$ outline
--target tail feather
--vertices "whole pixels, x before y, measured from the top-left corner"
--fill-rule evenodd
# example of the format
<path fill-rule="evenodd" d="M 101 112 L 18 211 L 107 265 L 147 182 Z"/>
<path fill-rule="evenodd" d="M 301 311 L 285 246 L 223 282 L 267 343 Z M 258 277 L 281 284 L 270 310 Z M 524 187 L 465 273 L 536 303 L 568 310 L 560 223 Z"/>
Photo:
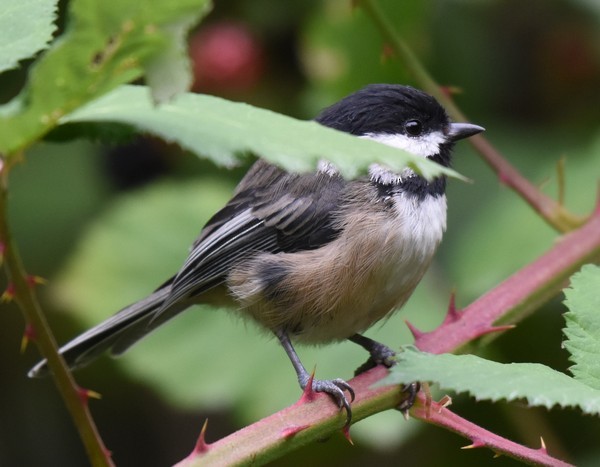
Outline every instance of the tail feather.
<path fill-rule="evenodd" d="M 121 353 L 155 328 L 151 323 L 156 311 L 160 309 L 170 291 L 170 285 L 166 285 L 147 297 L 121 310 L 103 322 L 72 340 L 59 349 L 69 368 L 76 368 L 83 367 L 110 349 L 115 354 Z M 38 377 L 46 375 L 48 371 L 47 361 L 44 359 L 32 368 L 28 373 L 28 377 Z"/>

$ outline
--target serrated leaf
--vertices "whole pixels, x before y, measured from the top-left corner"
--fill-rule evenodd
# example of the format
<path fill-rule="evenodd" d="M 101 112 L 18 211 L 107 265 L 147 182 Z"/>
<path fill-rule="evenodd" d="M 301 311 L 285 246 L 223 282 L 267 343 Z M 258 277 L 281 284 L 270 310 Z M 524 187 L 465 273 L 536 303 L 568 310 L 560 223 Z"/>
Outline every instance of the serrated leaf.
<path fill-rule="evenodd" d="M 140 77 L 146 72 L 148 66 L 156 73 L 156 64 L 161 62 L 161 55 L 166 52 L 171 58 L 166 61 L 172 64 L 173 51 L 183 36 L 182 29 L 192 25 L 191 19 L 196 19 L 207 10 L 208 0 L 166 0 L 154 1 L 151 5 L 135 0 L 77 0 L 69 3 L 68 24 L 65 32 L 40 59 L 32 66 L 26 86 L 18 97 L 0 109 L 0 151 L 9 154 L 27 146 L 53 128 L 61 117 L 82 105 L 120 85 Z M 170 88 L 167 93 L 162 79 L 152 79 L 160 83 L 160 95 L 170 95 L 176 88 Z M 180 72 L 186 66 L 176 66 Z"/>
<path fill-rule="evenodd" d="M 199 11 L 196 15 L 184 18 L 164 28 L 165 32 L 169 38 L 169 43 L 164 52 L 151 60 L 146 67 L 146 82 L 150 87 L 153 99 L 158 103 L 166 102 L 177 94 L 188 90 L 192 83 L 192 75 L 187 52 L 187 33 L 198 20 L 200 15 L 204 15 L 204 11 Z M 207 11 L 210 5 L 207 1 L 204 7 Z"/>
<path fill-rule="evenodd" d="M 461 177 L 455 172 L 430 161 L 382 144 L 353 136 L 324 127 L 313 121 L 302 121 L 246 104 L 228 101 L 214 96 L 185 93 L 165 105 L 154 106 L 148 97 L 147 88 L 140 86 L 124 86 L 61 119 L 61 123 L 78 122 L 116 122 L 132 125 L 140 131 L 152 133 L 168 141 L 177 143 L 184 148 L 210 158 L 220 165 L 231 165 L 237 163 L 243 154 L 251 152 L 292 171 L 303 172 L 314 170 L 319 160 L 325 159 L 333 163 L 346 176 L 353 177 L 374 162 L 380 162 L 397 169 L 410 166 L 428 178 L 441 173 Z"/>
<path fill-rule="evenodd" d="M 18 67 L 20 61 L 34 56 L 38 52 L 46 48 L 56 28 L 54 22 L 56 18 L 57 0 L 2 0 L 0 6 L 0 45 L 0 72 Z"/>
<path fill-rule="evenodd" d="M 563 407 L 578 407 L 586 414 L 600 415 L 600 392 L 575 379 L 541 364 L 529 363 L 516 363 L 504 364 L 491 361 L 472 355 L 461 355 L 445 354 L 437 355 L 420 352 L 413 347 L 407 347 L 399 356 L 397 365 L 390 370 L 390 375 L 379 384 L 405 384 L 415 381 L 425 381 L 439 384 L 442 389 L 468 393 L 478 400 L 487 400 L 496 401 L 504 399 L 508 401 L 525 399 L 530 406 L 543 406 L 549 409 L 556 405 Z"/>
<path fill-rule="evenodd" d="M 576 379 L 600 391 L 600 267 L 590 264 L 582 267 L 581 271 L 571 276 L 570 287 L 564 290 L 566 298 L 565 303 L 569 310 L 564 315 L 566 322 L 564 333 L 567 338 L 564 343 L 564 347 L 571 353 L 571 359 L 575 364 L 569 368 Z"/>

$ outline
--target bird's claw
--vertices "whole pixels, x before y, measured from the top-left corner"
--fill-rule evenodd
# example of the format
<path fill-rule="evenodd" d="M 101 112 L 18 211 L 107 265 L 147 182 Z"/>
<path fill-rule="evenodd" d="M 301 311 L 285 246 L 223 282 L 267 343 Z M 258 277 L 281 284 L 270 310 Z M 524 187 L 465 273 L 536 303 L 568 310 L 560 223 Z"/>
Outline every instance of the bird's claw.
<path fill-rule="evenodd" d="M 402 389 L 402 399 L 400 403 L 397 407 L 397 410 L 401 411 L 404 417 L 407 418 L 409 409 L 414 405 L 418 392 L 420 389 L 420 383 L 416 382 L 405 385 Z"/>
<path fill-rule="evenodd" d="M 388 347 L 378 342 L 359 334 L 350 337 L 349 339 L 366 349 L 370 355 L 369 359 L 355 371 L 355 377 L 381 364 L 388 368 L 390 368 L 396 364 L 396 353 Z M 405 385 L 402 389 L 402 399 L 397 408 L 407 419 L 409 409 L 413 406 L 416 399 L 417 394 L 420 389 L 420 384 L 417 382 Z"/>
<path fill-rule="evenodd" d="M 327 394 L 334 399 L 339 408 L 344 408 L 347 414 L 346 421 L 346 426 L 350 425 L 352 418 L 351 402 L 353 402 L 355 398 L 355 393 L 352 387 L 345 381 L 339 378 L 331 380 L 312 380 L 312 389 L 316 392 L 322 392 Z M 346 398 L 345 391 L 347 391 L 350 395 L 350 401 Z"/>

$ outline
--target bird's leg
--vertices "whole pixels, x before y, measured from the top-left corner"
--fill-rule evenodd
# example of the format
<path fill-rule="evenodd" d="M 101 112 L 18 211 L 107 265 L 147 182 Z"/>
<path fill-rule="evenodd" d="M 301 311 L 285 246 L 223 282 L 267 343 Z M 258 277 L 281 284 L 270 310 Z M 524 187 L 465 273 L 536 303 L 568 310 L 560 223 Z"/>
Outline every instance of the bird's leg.
<path fill-rule="evenodd" d="M 355 334 L 347 338 L 352 342 L 358 344 L 370 353 L 370 357 L 365 363 L 355 370 L 355 376 L 367 371 L 380 364 L 389 368 L 396 363 L 395 357 L 396 353 L 391 349 L 385 345 L 359 334 Z M 403 399 L 398 408 L 405 416 L 414 403 L 417 394 L 421 385 L 417 382 L 406 384 L 403 388 L 403 392 L 408 394 Z"/>
<path fill-rule="evenodd" d="M 345 408 L 347 415 L 346 425 L 349 427 L 352 417 L 350 402 L 354 401 L 355 395 L 351 386 L 345 381 L 339 378 L 332 380 L 324 380 L 312 379 L 312 389 L 316 392 L 323 392 L 329 394 L 334 400 L 340 408 Z M 298 381 L 302 389 L 305 389 L 311 377 L 301 362 L 289 338 L 288 334 L 284 331 L 276 331 L 275 333 L 288 356 L 297 374 Z M 349 403 L 343 391 L 348 391 L 351 397 Z"/>
<path fill-rule="evenodd" d="M 385 345 L 359 334 L 354 334 L 347 339 L 359 345 L 369 352 L 370 356 L 368 360 L 365 363 L 355 370 L 355 376 L 367 371 L 380 364 L 381 364 L 389 368 L 395 364 L 395 357 L 396 353 L 391 349 Z"/>

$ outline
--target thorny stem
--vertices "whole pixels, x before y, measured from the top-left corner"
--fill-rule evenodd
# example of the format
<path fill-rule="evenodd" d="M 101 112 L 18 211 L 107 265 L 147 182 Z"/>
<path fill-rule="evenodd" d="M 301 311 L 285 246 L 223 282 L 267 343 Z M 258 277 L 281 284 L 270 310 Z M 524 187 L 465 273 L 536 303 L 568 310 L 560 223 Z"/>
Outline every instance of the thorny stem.
<path fill-rule="evenodd" d="M 181 464 L 210 465 L 210 458 L 221 465 L 224 460 L 266 461 L 280 456 L 284 452 L 330 433 L 343 423 L 343 416 L 335 413 L 335 408 L 325 395 L 316 399 L 311 410 L 304 405 L 295 405 L 210 445 L 204 445 L 209 457 L 192 455 Z M 99 436 L 86 404 L 82 402 L 79 389 L 59 354 L 34 293 L 29 284 L 17 250 L 10 236 L 6 213 L 7 178 L 8 168 L 0 166 L 0 243 L 4 250 L 5 267 L 15 291 L 15 299 L 28 321 L 35 328 L 36 342 L 55 376 L 55 381 L 81 435 L 93 465 L 113 465 Z M 573 230 L 582 224 L 584 220 L 569 213 L 562 205 L 541 192 L 525 178 L 483 137 L 477 136 L 470 139 L 476 149 L 498 175 L 501 181 L 516 191 L 552 226 L 562 232 Z M 532 450 L 501 438 L 432 403 L 424 403 L 421 398 L 411 412 L 416 417 L 471 438 L 474 444 L 485 439 L 483 446 L 512 455 L 517 454 L 521 460 L 555 466 L 568 465 L 549 456 L 544 449 Z M 386 39 L 422 88 L 437 98 L 455 120 L 467 120 L 448 94 L 436 83 L 391 25 L 375 0 L 357 0 L 371 17 Z M 587 245 L 590 249 L 568 259 L 563 269 L 545 283 L 543 277 L 537 285 L 548 292 L 540 295 L 540 289 L 532 284 L 521 287 L 518 302 L 504 301 L 497 313 L 487 316 L 486 326 L 517 308 L 530 307 L 545 300 L 554 293 L 570 272 L 580 266 L 582 259 L 598 255 L 600 246 Z M 374 413 L 397 406 L 399 394 L 397 386 L 373 389 L 373 385 L 388 373 L 381 366 L 351 380 L 358 396 L 354 408 L 356 421 Z M 466 319 L 475 313 L 467 310 L 461 316 L 461 326 L 471 327 L 473 333 L 458 333 L 444 345 L 450 350 L 481 334 L 476 328 L 477 324 Z M 586 226 L 563 240 L 562 245 L 570 244 L 589 230 L 600 233 L 600 214 Z M 512 277 L 468 308 L 484 308 L 500 294 L 497 289 L 505 292 Z M 422 336 L 436 337 L 435 332 L 449 330 L 450 323 Z M 542 263 L 538 260 L 527 273 L 541 272 Z M 422 338 L 420 348 L 435 350 Z M 246 458 L 236 457 L 245 448 Z"/>
<path fill-rule="evenodd" d="M 513 166 L 508 161 L 488 140 L 481 135 L 477 135 L 468 139 L 474 148 L 499 177 L 500 181 L 515 191 L 551 226 L 559 232 L 568 232 L 582 225 L 585 219 L 569 212 L 563 205 L 542 192 Z M 459 121 L 469 121 L 452 99 L 432 77 L 397 32 L 384 13 L 376 0 L 356 0 L 370 17 L 379 30 L 384 39 L 389 45 L 422 89 L 437 98 L 454 120 Z"/>
<path fill-rule="evenodd" d="M 431 353 L 440 353 L 452 351 L 493 330 L 495 322 L 517 315 L 521 317 L 552 297 L 560 290 L 570 275 L 584 264 L 600 258 L 600 210 L 599 208 L 585 226 L 563 237 L 552 249 L 471 304 L 461 313 L 452 313 L 452 318 L 430 333 L 419 333 L 415 341 L 418 348 Z M 336 414 L 336 408 L 327 397 L 318 397 L 314 403 L 295 406 L 285 409 L 212 444 L 208 445 L 202 454 L 197 453 L 182 461 L 181 466 L 218 465 L 222 463 L 243 463 L 250 459 L 261 462 L 276 458 L 312 440 L 316 440 L 342 426 L 343 414 Z M 411 409 L 411 415 L 426 422 L 447 428 L 471 440 L 478 447 L 487 447 L 495 451 L 527 462 L 550 466 L 566 466 L 567 464 L 551 456 L 543 449 L 531 449 L 500 437 L 462 418 L 448 410 L 437 410 L 435 403 L 431 403 L 431 410 L 423 409 L 428 405 L 420 395 L 420 402 Z M 386 370 L 380 366 L 349 381 L 356 393 L 356 401 L 353 405 L 354 421 L 397 406 L 398 386 L 378 387 L 373 390 L 373 385 L 386 376 Z M 295 428 L 302 428 L 299 438 L 291 440 L 281 434 Z"/>
<path fill-rule="evenodd" d="M 14 163 L 16 158 L 0 158 L 0 243 L 3 249 L 3 265 L 11 285 L 13 298 L 23 313 L 26 321 L 33 330 L 35 337 L 34 341 L 37 345 L 41 353 L 47 360 L 59 392 L 63 399 L 69 411 L 83 442 L 92 466 L 113 466 L 110 456 L 101 439 L 87 405 L 81 395 L 83 390 L 77 385 L 64 361 L 58 352 L 56 343 L 48 325 L 28 276 L 25 270 L 15 243 L 12 238 L 8 221 L 8 211 L 7 207 L 9 163 Z"/>
<path fill-rule="evenodd" d="M 600 260 L 600 211 L 596 211 L 583 227 L 560 238 L 550 250 L 542 256 L 517 272 L 469 305 L 453 319 L 449 320 L 433 331 L 426 333 L 420 333 L 416 336 L 415 343 L 420 350 L 432 353 L 450 352 L 475 339 L 492 331 L 494 324 L 500 321 L 504 324 L 510 321 L 521 319 L 560 292 L 567 282 L 569 277 L 584 264 Z"/>
<path fill-rule="evenodd" d="M 344 422 L 344 414 L 340 412 L 325 394 L 319 394 L 310 402 L 299 402 L 213 443 L 206 443 L 204 430 L 195 449 L 188 457 L 176 465 L 180 467 L 203 467 L 227 465 L 245 465 L 249 464 L 262 465 L 304 445 L 332 434 L 336 430 L 341 428 Z M 486 447 L 532 463 L 550 466 L 565 467 L 569 465 L 548 455 L 545 451 L 525 447 L 497 435 L 477 426 L 433 402 L 426 402 L 421 395 L 411 412 L 415 417 L 434 424 L 445 427 L 471 440 L 480 438 L 486 440 Z M 383 366 L 379 366 L 354 378 L 351 382 L 357 396 L 353 404 L 354 422 L 379 412 L 397 407 L 403 397 L 398 386 L 378 386 L 377 383 L 387 376 L 387 370 Z"/>
<path fill-rule="evenodd" d="M 419 333 L 415 342 L 420 349 L 436 353 L 451 351 L 493 330 L 495 321 L 523 316 L 556 294 L 574 271 L 587 262 L 600 257 L 600 209 L 584 225 L 584 219 L 572 215 L 558 202 L 545 195 L 526 179 L 482 136 L 470 138 L 475 147 L 504 183 L 516 191 L 552 226 L 562 233 L 580 228 L 566 236 L 549 252 L 480 298 L 454 319 L 450 319 L 432 333 Z M 203 444 L 204 452 L 193 454 L 180 465 L 214 465 L 225 461 L 269 460 L 297 447 L 295 442 L 283 437 L 280 431 L 271 432 L 271 436 L 259 435 L 266 425 L 276 424 L 287 416 L 288 408 L 210 445 Z M 549 456 L 545 448 L 531 449 L 500 437 L 464 419 L 433 402 L 426 402 L 421 395 L 411 412 L 416 418 L 444 427 L 470 439 L 473 447 L 486 447 L 526 462 L 552 466 L 568 466 L 569 464 Z M 367 12 L 423 89 L 438 98 L 454 119 L 461 121 L 467 120 L 452 100 L 431 77 L 402 39 L 398 36 L 374 0 L 357 0 Z M 375 409 L 372 413 L 390 408 L 384 392 L 372 397 L 368 392 L 386 373 L 380 366 L 350 381 L 356 392 L 355 421 L 366 416 L 360 408 L 360 400 Z M 302 445 L 310 439 L 318 439 L 313 430 L 320 426 L 318 416 L 327 415 L 323 410 L 312 408 L 314 415 L 302 420 Z M 230 458 L 245 447 L 249 449 L 244 458 Z M 387 401 L 386 403 L 371 405 L 374 399 Z M 294 415 L 288 423 L 297 423 L 298 418 Z M 265 442 L 257 446 L 257 439 Z M 374 374 L 381 374 L 372 381 Z M 372 382 L 364 386 L 364 380 Z M 229 447 L 236 446 L 235 452 Z"/>
<path fill-rule="evenodd" d="M 517 444 L 488 431 L 473 423 L 460 417 L 438 403 L 431 401 L 425 401 L 424 397 L 420 396 L 411 410 L 411 414 L 422 421 L 443 427 L 471 440 L 472 444 L 464 447 L 462 449 L 487 448 L 497 453 L 507 454 L 511 457 L 527 463 L 556 467 L 568 467 L 572 464 L 550 457 L 543 446 L 538 450 Z"/>

